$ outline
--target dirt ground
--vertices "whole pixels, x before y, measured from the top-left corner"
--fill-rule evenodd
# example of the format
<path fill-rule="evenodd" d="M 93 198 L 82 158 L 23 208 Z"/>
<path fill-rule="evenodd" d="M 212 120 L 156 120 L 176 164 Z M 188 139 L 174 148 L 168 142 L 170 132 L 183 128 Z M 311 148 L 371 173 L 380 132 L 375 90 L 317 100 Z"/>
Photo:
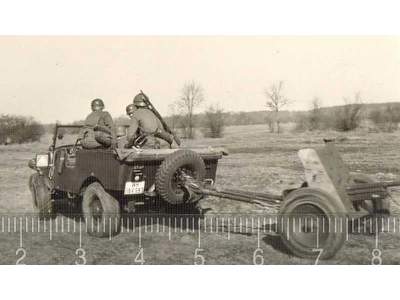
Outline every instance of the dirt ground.
<path fill-rule="evenodd" d="M 24 263 L 29 264 L 72 264 L 85 262 L 89 264 L 190 264 L 204 262 L 208 264 L 251 264 L 255 263 L 274 264 L 313 264 L 316 260 L 302 259 L 293 256 L 282 248 L 280 238 L 263 226 L 259 227 L 258 222 L 271 213 L 254 206 L 222 199 L 210 198 L 203 201 L 202 206 L 207 212 L 202 220 L 183 220 L 185 225 L 181 227 L 179 218 L 176 224 L 160 219 L 135 219 L 135 225 L 125 224 L 123 232 L 110 240 L 90 237 L 85 231 L 85 224 L 73 219 L 60 216 L 48 223 L 41 223 L 42 229 L 41 233 L 30 233 L 32 222 L 29 214 L 32 210 L 31 197 L 27 182 L 33 171 L 28 168 L 27 162 L 35 153 L 46 152 L 51 137 L 45 136 L 40 143 L 20 145 L 0 146 L 0 264 Z M 400 171 L 399 150 L 400 142 L 400 133 L 377 133 L 355 132 L 347 134 L 334 132 L 284 133 L 279 135 L 268 133 L 267 126 L 254 125 L 250 126 L 236 126 L 227 128 L 224 137 L 219 139 L 201 139 L 185 142 L 185 146 L 222 146 L 228 149 L 229 155 L 220 160 L 217 173 L 217 185 L 254 191 L 270 191 L 279 193 L 289 187 L 300 185 L 303 181 L 303 170 L 297 155 L 299 149 L 323 145 L 323 137 L 336 138 L 338 148 L 350 169 L 372 175 L 378 180 L 393 180 Z M 382 264 L 399 264 L 400 258 L 399 220 L 391 218 L 396 232 L 384 232 L 374 235 L 351 233 L 343 247 L 333 259 L 318 262 L 324 264 L 369 264 L 377 262 L 375 248 L 379 250 Z M 392 190 L 392 212 L 396 218 L 399 210 L 400 191 Z M 227 227 L 228 215 L 231 223 L 248 220 L 241 231 Z M 221 216 L 225 216 L 225 225 L 217 228 L 215 224 L 217 214 L 221 226 Z M 68 223 L 70 227 L 69 232 L 65 229 Z M 34 227 L 39 225 L 34 220 Z"/>

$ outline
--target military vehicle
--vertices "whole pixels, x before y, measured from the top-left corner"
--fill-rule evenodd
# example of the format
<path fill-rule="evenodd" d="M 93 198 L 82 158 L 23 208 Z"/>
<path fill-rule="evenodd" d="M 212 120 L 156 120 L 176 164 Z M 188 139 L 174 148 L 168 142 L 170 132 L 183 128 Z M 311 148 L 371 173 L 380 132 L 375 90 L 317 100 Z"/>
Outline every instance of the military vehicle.
<path fill-rule="evenodd" d="M 136 205 L 157 199 L 162 200 L 173 206 L 177 206 L 185 204 L 196 204 L 201 197 L 194 197 L 182 188 L 183 184 L 179 171 L 184 173 L 201 182 L 204 180 L 215 181 L 218 161 L 225 152 L 221 149 L 183 149 L 84 149 L 80 144 L 79 138 L 72 144 L 60 145 L 56 143 L 63 138 L 62 130 L 78 130 L 83 126 L 77 125 L 56 125 L 54 131 L 53 142 L 47 153 L 38 154 L 29 162 L 29 166 L 37 172 L 30 177 L 29 186 L 32 193 L 34 207 L 40 217 L 45 218 L 51 217 L 56 213 L 55 206 L 57 200 L 68 198 L 73 202 L 81 201 L 83 214 L 95 222 L 95 227 L 89 226 L 89 233 L 100 237 L 118 233 L 120 225 L 121 211 L 124 207 L 132 211 Z"/>

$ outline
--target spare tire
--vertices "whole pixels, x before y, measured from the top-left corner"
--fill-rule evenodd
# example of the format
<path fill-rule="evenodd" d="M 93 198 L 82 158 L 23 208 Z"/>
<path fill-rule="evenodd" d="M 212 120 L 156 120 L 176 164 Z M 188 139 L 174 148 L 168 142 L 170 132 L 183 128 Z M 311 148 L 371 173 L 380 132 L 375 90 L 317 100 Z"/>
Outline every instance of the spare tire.
<path fill-rule="evenodd" d="M 179 178 L 179 172 L 182 171 L 187 175 L 189 175 L 199 182 L 203 181 L 206 173 L 205 164 L 200 155 L 193 151 L 189 150 L 178 150 L 165 158 L 165 159 L 161 164 L 157 172 L 155 181 L 156 191 L 163 200 L 174 205 L 185 203 L 189 200 L 194 201 L 190 197 L 184 190 L 182 187 L 182 183 Z"/>

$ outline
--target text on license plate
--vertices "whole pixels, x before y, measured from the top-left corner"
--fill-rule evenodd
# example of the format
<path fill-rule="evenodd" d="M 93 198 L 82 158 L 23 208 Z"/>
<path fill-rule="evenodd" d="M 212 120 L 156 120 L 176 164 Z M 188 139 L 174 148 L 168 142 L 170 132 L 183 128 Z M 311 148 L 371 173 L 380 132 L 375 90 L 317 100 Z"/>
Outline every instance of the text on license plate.
<path fill-rule="evenodd" d="M 124 194 L 127 195 L 131 195 L 142 194 L 144 193 L 145 181 L 140 181 L 138 182 L 126 182 L 125 187 Z"/>

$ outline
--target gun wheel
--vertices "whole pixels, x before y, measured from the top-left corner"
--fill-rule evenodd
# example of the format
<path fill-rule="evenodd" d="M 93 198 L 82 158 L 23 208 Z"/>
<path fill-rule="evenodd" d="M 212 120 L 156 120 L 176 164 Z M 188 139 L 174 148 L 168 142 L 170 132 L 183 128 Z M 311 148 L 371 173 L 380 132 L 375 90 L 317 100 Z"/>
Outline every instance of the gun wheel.
<path fill-rule="evenodd" d="M 321 190 L 312 188 L 301 188 L 292 192 L 288 196 L 283 202 L 280 209 L 280 221 L 278 225 L 278 230 L 281 235 L 283 244 L 295 255 L 304 258 L 314 258 L 327 259 L 333 257 L 342 246 L 345 240 L 346 228 L 345 223 L 347 219 L 343 213 L 345 210 L 341 203 Z"/>

